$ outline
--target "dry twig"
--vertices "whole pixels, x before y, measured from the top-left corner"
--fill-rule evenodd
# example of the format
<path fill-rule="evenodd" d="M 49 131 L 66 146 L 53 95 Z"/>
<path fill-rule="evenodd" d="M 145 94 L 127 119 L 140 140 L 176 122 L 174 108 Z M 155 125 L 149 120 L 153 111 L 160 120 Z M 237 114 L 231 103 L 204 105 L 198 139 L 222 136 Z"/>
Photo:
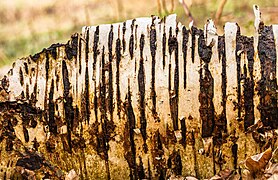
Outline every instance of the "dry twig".
<path fill-rule="evenodd" d="M 223 10 L 224 7 L 227 1 L 228 0 L 222 0 L 219 5 L 219 6 L 215 15 L 215 22 L 218 23 L 221 17 Z"/>
<path fill-rule="evenodd" d="M 173 13 L 174 9 L 174 0 L 171 0 L 171 6 L 170 13 Z"/>
<path fill-rule="evenodd" d="M 184 0 L 179 0 L 179 1 L 183 6 L 185 13 L 189 18 L 190 23 L 192 21 L 194 21 L 194 19 L 187 5 Z"/>
<path fill-rule="evenodd" d="M 161 5 L 160 0 L 157 0 L 158 13 L 160 17 L 161 15 L 162 17 Z"/>
<path fill-rule="evenodd" d="M 165 0 L 162 0 L 162 7 L 165 13 L 168 15 L 169 13 L 167 9 L 167 6 Z"/>

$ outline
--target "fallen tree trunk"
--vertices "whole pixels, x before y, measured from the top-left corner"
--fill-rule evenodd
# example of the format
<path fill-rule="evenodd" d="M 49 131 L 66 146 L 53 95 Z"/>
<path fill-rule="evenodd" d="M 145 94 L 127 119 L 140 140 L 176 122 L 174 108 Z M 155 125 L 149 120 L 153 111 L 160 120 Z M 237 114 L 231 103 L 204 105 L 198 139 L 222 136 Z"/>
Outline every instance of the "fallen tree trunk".
<path fill-rule="evenodd" d="M 7 75 L 1 81 L 0 111 L 1 167 L 0 176 L 9 179 L 24 175 L 28 176 L 60 178 L 73 168 L 81 179 L 165 179 L 173 175 L 194 176 L 201 179 L 211 177 L 221 170 L 228 168 L 241 174 L 243 166 L 240 162 L 250 155 L 261 152 L 270 147 L 276 148 L 277 122 L 278 113 L 277 106 L 277 47 L 278 26 L 265 26 L 261 24 L 257 35 L 249 37 L 240 34 L 239 26 L 235 23 L 226 23 L 224 35 L 218 36 L 214 30 L 213 23 L 209 22 L 203 30 L 191 26 L 189 30 L 183 25 L 176 22 L 176 15 L 171 15 L 162 20 L 154 16 L 150 18 L 139 18 L 116 24 L 84 27 L 81 34 L 75 34 L 67 44 L 55 44 L 35 55 L 17 60 Z M 262 137 L 264 133 L 272 135 Z"/>

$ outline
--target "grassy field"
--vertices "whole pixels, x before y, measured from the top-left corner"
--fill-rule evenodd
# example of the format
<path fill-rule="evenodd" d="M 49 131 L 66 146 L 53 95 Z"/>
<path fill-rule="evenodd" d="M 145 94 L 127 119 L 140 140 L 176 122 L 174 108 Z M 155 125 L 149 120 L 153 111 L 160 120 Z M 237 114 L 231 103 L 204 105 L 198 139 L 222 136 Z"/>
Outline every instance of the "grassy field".
<path fill-rule="evenodd" d="M 64 0 L 45 0 L 41 1 L 33 0 L 0 0 L 0 67 L 8 66 L 18 58 L 30 55 L 40 51 L 42 49 L 49 46 L 53 43 L 62 42 L 66 42 L 73 33 L 81 31 L 82 26 L 89 25 L 95 25 L 103 23 L 111 23 L 142 16 L 159 15 L 164 16 L 170 13 L 176 13 L 178 16 L 178 20 L 185 24 L 188 24 L 188 17 L 186 17 L 182 6 L 179 4 L 178 0 L 174 0 L 174 7 L 171 0 L 165 0 L 166 4 L 166 8 L 161 8 L 161 13 L 159 11 L 157 0 Z M 228 0 L 224 8 L 222 17 L 218 25 L 218 31 L 222 34 L 222 28 L 225 22 L 229 21 L 238 22 L 241 27 L 243 34 L 252 35 L 254 31 L 253 28 L 253 15 L 252 4 L 258 4 L 261 8 L 263 19 L 266 24 L 274 23 L 278 23 L 278 0 L 260 1 L 262 0 Z M 221 0 L 185 0 L 188 4 L 198 27 L 202 27 L 208 18 L 213 18 Z M 0 73 L 4 73 L 5 69 L 1 68 Z"/>

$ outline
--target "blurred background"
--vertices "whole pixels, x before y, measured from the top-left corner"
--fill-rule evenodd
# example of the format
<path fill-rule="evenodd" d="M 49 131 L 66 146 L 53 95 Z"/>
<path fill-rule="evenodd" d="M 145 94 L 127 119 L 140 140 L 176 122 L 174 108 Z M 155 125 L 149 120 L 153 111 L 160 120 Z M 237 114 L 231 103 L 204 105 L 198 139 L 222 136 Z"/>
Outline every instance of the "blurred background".
<path fill-rule="evenodd" d="M 6 73 L 12 62 L 19 58 L 24 57 L 39 52 L 44 48 L 48 47 L 53 43 L 65 43 L 74 32 L 81 32 L 82 26 L 89 25 L 96 25 L 106 23 L 112 23 L 143 16 L 157 15 L 161 17 L 172 13 L 176 13 L 179 21 L 188 26 L 190 19 L 194 19 L 195 25 L 202 29 L 207 19 L 211 18 L 217 21 L 218 33 L 222 35 L 224 23 L 228 21 L 232 22 L 236 22 L 240 25 L 242 34 L 249 35 L 253 35 L 254 31 L 253 25 L 254 19 L 252 4 L 259 4 L 262 14 L 262 18 L 265 24 L 278 24 L 278 0 L 40 0 L 0 0 L 0 74 Z"/>

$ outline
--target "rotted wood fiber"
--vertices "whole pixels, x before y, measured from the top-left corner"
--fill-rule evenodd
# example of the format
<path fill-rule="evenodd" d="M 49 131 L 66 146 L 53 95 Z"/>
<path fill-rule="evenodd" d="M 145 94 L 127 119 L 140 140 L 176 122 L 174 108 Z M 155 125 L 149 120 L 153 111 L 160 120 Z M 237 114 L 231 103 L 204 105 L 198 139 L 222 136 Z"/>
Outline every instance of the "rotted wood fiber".
<path fill-rule="evenodd" d="M 240 34 L 240 27 L 235 23 L 226 23 L 223 35 L 219 36 L 211 31 L 199 29 L 193 26 L 189 29 L 177 22 L 175 15 L 171 15 L 162 20 L 154 16 L 150 18 L 139 18 L 116 24 L 84 27 L 81 34 L 74 34 L 66 44 L 55 44 L 37 54 L 15 61 L 8 74 L 1 81 L 0 94 L 0 179 L 11 179 L 34 174 L 38 178 L 49 177 L 60 179 L 73 168 L 81 179 L 165 179 L 172 175 L 193 176 L 201 179 L 211 177 L 222 169 L 229 168 L 240 174 L 242 166 L 240 162 L 250 155 L 261 152 L 269 147 L 276 148 L 277 122 L 278 113 L 277 102 L 277 72 L 278 26 L 261 26 L 256 36 L 250 38 Z M 263 132 L 272 133 L 272 140 L 267 140 L 259 135 Z M 252 128 L 261 121 L 263 125 L 256 129 Z"/>

